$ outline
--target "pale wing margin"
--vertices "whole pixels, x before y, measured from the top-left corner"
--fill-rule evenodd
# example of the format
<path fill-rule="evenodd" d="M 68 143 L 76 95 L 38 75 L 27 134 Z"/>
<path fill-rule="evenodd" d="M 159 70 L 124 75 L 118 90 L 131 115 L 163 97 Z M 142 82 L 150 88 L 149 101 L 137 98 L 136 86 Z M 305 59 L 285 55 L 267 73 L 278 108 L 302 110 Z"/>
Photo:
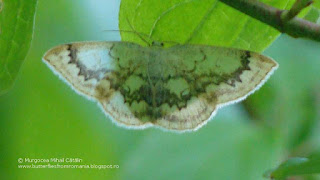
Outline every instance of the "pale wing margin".
<path fill-rule="evenodd" d="M 44 55 L 43 60 L 51 69 L 57 75 L 68 84 L 78 93 L 85 96 L 90 99 L 94 98 L 95 92 L 95 88 L 98 82 L 103 76 L 108 69 L 111 68 L 110 63 L 111 62 L 108 57 L 108 53 L 113 44 L 109 42 L 85 42 L 81 43 L 75 43 L 63 45 L 58 46 L 51 49 Z M 89 74 L 95 74 L 92 72 L 100 72 L 89 78 Z"/>
<path fill-rule="evenodd" d="M 218 103 L 220 107 L 226 105 L 238 102 L 242 100 L 246 99 L 246 97 L 253 93 L 261 87 L 268 79 L 278 67 L 278 63 L 272 59 L 268 57 L 254 52 L 250 52 L 251 57 L 249 59 L 250 62 L 249 65 L 250 70 L 244 70 L 240 76 L 241 82 L 236 81 L 234 86 L 232 86 L 222 83 L 216 93 L 218 99 L 217 103 Z"/>
<path fill-rule="evenodd" d="M 249 52 L 251 57 L 249 59 L 250 63 L 249 64 L 250 70 L 244 70 L 240 76 L 241 81 L 236 81 L 233 87 L 232 85 L 225 83 L 221 83 L 218 89 L 216 89 L 211 92 L 207 90 L 206 94 L 213 94 L 217 97 L 216 102 L 212 102 L 208 101 L 208 96 L 204 95 L 194 99 L 188 105 L 188 106 L 180 111 L 175 112 L 161 119 L 157 120 L 155 124 L 161 127 L 176 131 L 178 132 L 195 131 L 199 129 L 215 116 L 218 109 L 224 106 L 238 102 L 242 101 L 261 87 L 268 79 L 278 67 L 278 63 L 269 57 L 252 52 Z"/>
<path fill-rule="evenodd" d="M 116 71 L 116 63 L 109 53 L 113 46 L 116 42 L 79 42 L 81 43 L 76 43 L 61 45 L 53 48 L 46 53 L 43 58 L 43 62 L 47 64 L 50 69 L 72 88 L 77 93 L 86 97 L 91 100 L 98 101 L 100 107 L 107 117 L 108 117 L 115 123 L 120 126 L 128 128 L 141 129 L 151 126 L 151 123 L 143 123 L 133 116 L 133 115 L 123 102 L 123 97 L 118 92 L 110 91 L 109 82 L 103 78 L 107 76 L 108 72 Z M 102 98 L 96 93 L 100 87 L 106 93 L 113 93 L 107 100 Z"/>

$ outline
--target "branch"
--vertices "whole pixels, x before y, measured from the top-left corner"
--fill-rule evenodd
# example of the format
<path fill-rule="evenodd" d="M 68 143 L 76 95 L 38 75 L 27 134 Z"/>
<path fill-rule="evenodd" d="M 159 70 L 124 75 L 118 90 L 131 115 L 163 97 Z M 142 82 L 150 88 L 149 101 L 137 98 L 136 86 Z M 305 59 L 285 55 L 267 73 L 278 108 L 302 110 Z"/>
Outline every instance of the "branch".
<path fill-rule="evenodd" d="M 289 11 L 284 12 L 281 17 L 283 21 L 288 21 L 295 17 L 299 12 L 300 14 L 300 11 L 308 6 L 314 2 L 311 0 L 296 0 L 294 4 Z"/>
<path fill-rule="evenodd" d="M 257 0 L 219 0 L 222 2 L 260 21 L 271 26 L 281 32 L 289 35 L 296 38 L 308 38 L 316 41 L 320 41 L 320 25 L 315 24 L 311 22 L 301 19 L 291 15 L 288 16 L 290 11 L 278 9 L 271 6 L 265 4 Z M 283 16 L 283 13 L 288 14 Z"/>

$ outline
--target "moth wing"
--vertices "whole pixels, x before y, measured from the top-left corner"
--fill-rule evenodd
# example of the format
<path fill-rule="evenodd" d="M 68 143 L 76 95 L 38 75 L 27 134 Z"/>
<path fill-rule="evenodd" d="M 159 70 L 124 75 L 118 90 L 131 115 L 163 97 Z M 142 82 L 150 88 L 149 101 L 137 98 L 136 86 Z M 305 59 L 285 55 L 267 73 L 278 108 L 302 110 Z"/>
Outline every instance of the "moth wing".
<path fill-rule="evenodd" d="M 106 115 L 118 124 L 127 127 L 145 127 L 152 124 L 144 124 L 136 118 L 134 116 L 124 103 L 122 95 L 110 87 L 110 82 L 107 80 L 111 73 L 119 70 L 118 62 L 113 58 L 110 52 L 114 45 L 121 46 L 120 42 L 81 42 L 79 43 L 75 43 L 57 46 L 48 51 L 44 56 L 43 60 L 55 73 L 78 93 L 90 99 L 98 101 Z M 124 47 L 126 47 L 125 43 L 122 43 Z"/>
<path fill-rule="evenodd" d="M 93 98 L 95 95 L 95 88 L 100 80 L 104 77 L 104 75 L 107 71 L 111 71 L 114 67 L 112 59 L 108 55 L 108 53 L 113 44 L 114 43 L 102 42 L 84 42 L 82 43 L 74 43 L 70 44 L 62 45 L 55 47 L 50 50 L 44 55 L 43 60 L 59 77 L 70 85 L 77 92 L 89 98 Z"/>
<path fill-rule="evenodd" d="M 191 46 L 178 46 L 172 49 L 172 54 L 181 54 L 178 60 L 175 55 L 167 59 L 173 59 L 169 64 L 175 67 L 177 73 L 180 73 L 181 78 L 188 79 L 189 89 L 194 92 L 192 98 L 188 102 L 185 108 L 177 110 L 162 118 L 155 121 L 155 124 L 163 128 L 181 131 L 190 130 L 196 130 L 209 121 L 216 113 L 219 108 L 229 104 L 235 103 L 245 99 L 249 95 L 261 87 L 278 66 L 275 61 L 268 57 L 257 53 L 236 49 L 207 46 Z"/>
<path fill-rule="evenodd" d="M 110 87 L 112 74 L 118 77 L 124 66 L 138 67 L 139 64 L 147 62 L 146 58 L 138 45 L 121 43 L 105 42 L 86 42 L 82 43 L 76 43 L 58 46 L 48 51 L 44 56 L 43 60 L 47 65 L 80 94 L 98 101 L 106 114 L 117 123 L 126 127 L 144 128 L 153 125 L 159 126 L 168 129 L 181 131 L 188 130 L 194 130 L 200 127 L 208 121 L 216 112 L 219 107 L 242 100 L 261 86 L 277 67 L 277 63 L 270 58 L 251 52 L 240 50 L 207 46 L 179 46 L 168 49 L 171 53 L 164 54 L 166 71 L 173 70 L 172 77 L 184 78 L 188 83 L 192 92 L 192 97 L 187 103 L 186 107 L 172 111 L 164 116 L 152 122 L 146 122 L 136 118 L 132 111 L 125 103 L 123 95 L 116 87 Z M 114 57 L 110 54 L 111 50 L 116 44 L 121 52 L 122 64 Z M 118 71 L 118 75 L 112 73 Z M 130 54 L 130 59 L 126 57 Z"/>
<path fill-rule="evenodd" d="M 175 111 L 164 117 L 154 122 L 154 124 L 165 129 L 173 130 L 179 132 L 190 131 L 190 130 L 194 131 L 198 129 L 207 123 L 209 119 L 215 115 L 216 106 L 209 103 L 207 103 L 209 102 L 203 98 L 205 97 L 201 97 L 199 98 L 195 98 L 190 101 L 186 107 L 179 110 Z"/>
<path fill-rule="evenodd" d="M 248 65 L 249 69 L 243 71 L 238 77 L 233 77 L 236 79 L 232 85 L 225 83 L 221 83 L 218 88 L 216 92 L 218 99 L 217 103 L 221 106 L 230 104 L 238 102 L 245 99 L 248 96 L 253 93 L 261 87 L 268 79 L 278 67 L 278 64 L 272 59 L 266 56 L 256 53 L 250 52 L 246 52 L 250 54 L 250 57 L 248 57 L 249 63 Z"/>

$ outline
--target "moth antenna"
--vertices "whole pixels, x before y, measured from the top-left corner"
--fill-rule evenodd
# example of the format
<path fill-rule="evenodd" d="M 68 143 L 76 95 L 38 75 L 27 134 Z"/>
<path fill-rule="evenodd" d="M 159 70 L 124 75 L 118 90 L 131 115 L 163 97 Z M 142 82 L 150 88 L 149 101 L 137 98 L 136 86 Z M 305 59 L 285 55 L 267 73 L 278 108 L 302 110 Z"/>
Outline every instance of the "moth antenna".
<path fill-rule="evenodd" d="M 134 34 L 135 32 L 136 36 L 137 34 L 139 38 L 143 41 L 149 46 L 151 46 L 151 45 L 147 40 L 142 37 L 140 33 L 136 32 L 134 28 L 131 24 L 127 16 L 126 18 L 128 23 L 130 27 L 133 31 Z"/>
<path fill-rule="evenodd" d="M 141 35 L 149 38 L 147 34 L 139 32 L 132 31 L 128 30 L 103 30 L 105 33 L 105 31 L 118 32 L 123 32 L 127 33 L 140 34 Z"/>

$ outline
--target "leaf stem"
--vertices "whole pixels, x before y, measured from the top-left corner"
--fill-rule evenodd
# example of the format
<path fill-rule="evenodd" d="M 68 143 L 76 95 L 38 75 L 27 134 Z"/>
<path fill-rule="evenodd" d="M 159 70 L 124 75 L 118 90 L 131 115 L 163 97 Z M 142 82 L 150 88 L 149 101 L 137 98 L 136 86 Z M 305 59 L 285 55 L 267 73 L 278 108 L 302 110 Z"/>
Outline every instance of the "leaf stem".
<path fill-rule="evenodd" d="M 308 6 L 314 2 L 311 0 L 296 0 L 294 4 L 289 11 L 284 12 L 281 17 L 284 22 L 288 21 L 295 17 L 298 13 L 300 13 L 302 9 L 306 8 Z"/>
<path fill-rule="evenodd" d="M 271 6 L 265 4 L 257 0 L 219 0 L 222 2 L 260 21 L 271 26 L 281 32 L 289 35 L 296 38 L 308 38 L 316 41 L 320 41 L 320 25 L 295 17 L 298 8 L 299 12 L 302 8 L 300 3 L 296 10 L 292 10 L 295 15 L 290 15 L 290 11 L 278 9 Z M 285 20 L 283 18 L 284 13 L 289 15 L 285 15 L 284 14 Z"/>

